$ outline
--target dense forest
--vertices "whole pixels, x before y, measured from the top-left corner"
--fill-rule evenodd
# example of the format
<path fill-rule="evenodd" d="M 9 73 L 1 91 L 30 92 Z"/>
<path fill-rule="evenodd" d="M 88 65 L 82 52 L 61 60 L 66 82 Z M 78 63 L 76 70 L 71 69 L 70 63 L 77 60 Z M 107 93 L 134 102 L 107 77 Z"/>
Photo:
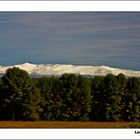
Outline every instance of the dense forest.
<path fill-rule="evenodd" d="M 86 78 L 79 75 L 69 74 L 64 74 L 59 77 L 53 77 L 49 78 L 45 77 L 41 78 L 31 78 L 27 72 L 18 68 L 11 68 L 6 71 L 4 76 L 0 80 L 0 120 L 17 120 L 32 121 L 49 120 L 72 121 L 133 121 L 140 121 L 140 78 L 132 77 L 126 77 L 122 73 L 116 76 L 112 74 L 108 74 L 105 76 L 96 76 L 93 78 Z"/>

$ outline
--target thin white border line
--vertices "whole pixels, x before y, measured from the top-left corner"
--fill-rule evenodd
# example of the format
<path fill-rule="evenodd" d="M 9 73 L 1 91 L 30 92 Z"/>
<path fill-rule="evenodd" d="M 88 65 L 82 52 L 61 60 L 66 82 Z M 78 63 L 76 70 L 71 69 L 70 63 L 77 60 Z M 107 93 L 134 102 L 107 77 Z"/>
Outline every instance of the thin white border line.
<path fill-rule="evenodd" d="M 0 1 L 0 11 L 37 11 L 60 11 L 64 12 L 71 11 L 104 11 L 112 11 L 110 12 L 117 11 L 140 11 L 140 1 L 103 1 Z"/>

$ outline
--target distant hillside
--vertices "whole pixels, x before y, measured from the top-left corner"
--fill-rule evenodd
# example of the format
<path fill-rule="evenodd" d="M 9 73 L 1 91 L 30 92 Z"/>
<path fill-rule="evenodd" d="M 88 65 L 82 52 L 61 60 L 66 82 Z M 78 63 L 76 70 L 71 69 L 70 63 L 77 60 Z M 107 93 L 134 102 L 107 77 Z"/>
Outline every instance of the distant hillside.
<path fill-rule="evenodd" d="M 23 64 L 16 65 L 10 66 L 0 66 L 0 75 L 3 75 L 8 68 L 17 67 L 21 69 L 26 70 L 30 75 L 35 76 L 59 76 L 65 73 L 69 73 L 78 74 L 85 76 L 92 77 L 96 75 L 105 75 L 111 73 L 115 75 L 119 75 L 117 74 L 122 73 L 126 76 L 133 77 L 140 77 L 140 71 L 125 70 L 125 69 L 114 68 L 107 66 L 80 66 L 75 65 L 57 64 L 35 64 L 25 63 Z"/>

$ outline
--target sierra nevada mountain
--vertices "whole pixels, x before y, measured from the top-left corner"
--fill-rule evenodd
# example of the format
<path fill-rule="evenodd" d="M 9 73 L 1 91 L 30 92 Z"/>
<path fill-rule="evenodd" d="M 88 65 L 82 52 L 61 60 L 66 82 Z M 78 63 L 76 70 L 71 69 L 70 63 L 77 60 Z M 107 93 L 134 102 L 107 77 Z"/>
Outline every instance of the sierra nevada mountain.
<path fill-rule="evenodd" d="M 106 66 L 89 66 L 75 65 L 57 64 L 37 64 L 25 63 L 23 64 L 16 65 L 10 66 L 0 66 L 0 73 L 3 74 L 5 73 L 8 68 L 10 68 L 17 67 L 26 71 L 31 75 L 36 75 L 53 76 L 59 76 L 65 73 L 71 73 L 79 75 L 85 75 L 92 76 L 101 75 L 105 75 L 110 73 L 116 75 L 120 74 L 118 73 L 122 73 L 126 76 L 133 77 L 140 77 L 140 71 L 125 70 L 125 69 L 114 68 Z"/>

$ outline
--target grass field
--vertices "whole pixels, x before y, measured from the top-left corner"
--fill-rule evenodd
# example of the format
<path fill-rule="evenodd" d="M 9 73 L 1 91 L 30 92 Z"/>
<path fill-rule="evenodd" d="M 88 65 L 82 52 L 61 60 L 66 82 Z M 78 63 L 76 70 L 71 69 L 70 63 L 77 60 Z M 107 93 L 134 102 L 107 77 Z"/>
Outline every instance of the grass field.
<path fill-rule="evenodd" d="M 0 128 L 140 128 L 140 122 L 134 122 L 136 123 L 132 122 L 74 122 L 58 121 L 48 121 L 32 122 L 16 121 L 0 121 Z"/>

